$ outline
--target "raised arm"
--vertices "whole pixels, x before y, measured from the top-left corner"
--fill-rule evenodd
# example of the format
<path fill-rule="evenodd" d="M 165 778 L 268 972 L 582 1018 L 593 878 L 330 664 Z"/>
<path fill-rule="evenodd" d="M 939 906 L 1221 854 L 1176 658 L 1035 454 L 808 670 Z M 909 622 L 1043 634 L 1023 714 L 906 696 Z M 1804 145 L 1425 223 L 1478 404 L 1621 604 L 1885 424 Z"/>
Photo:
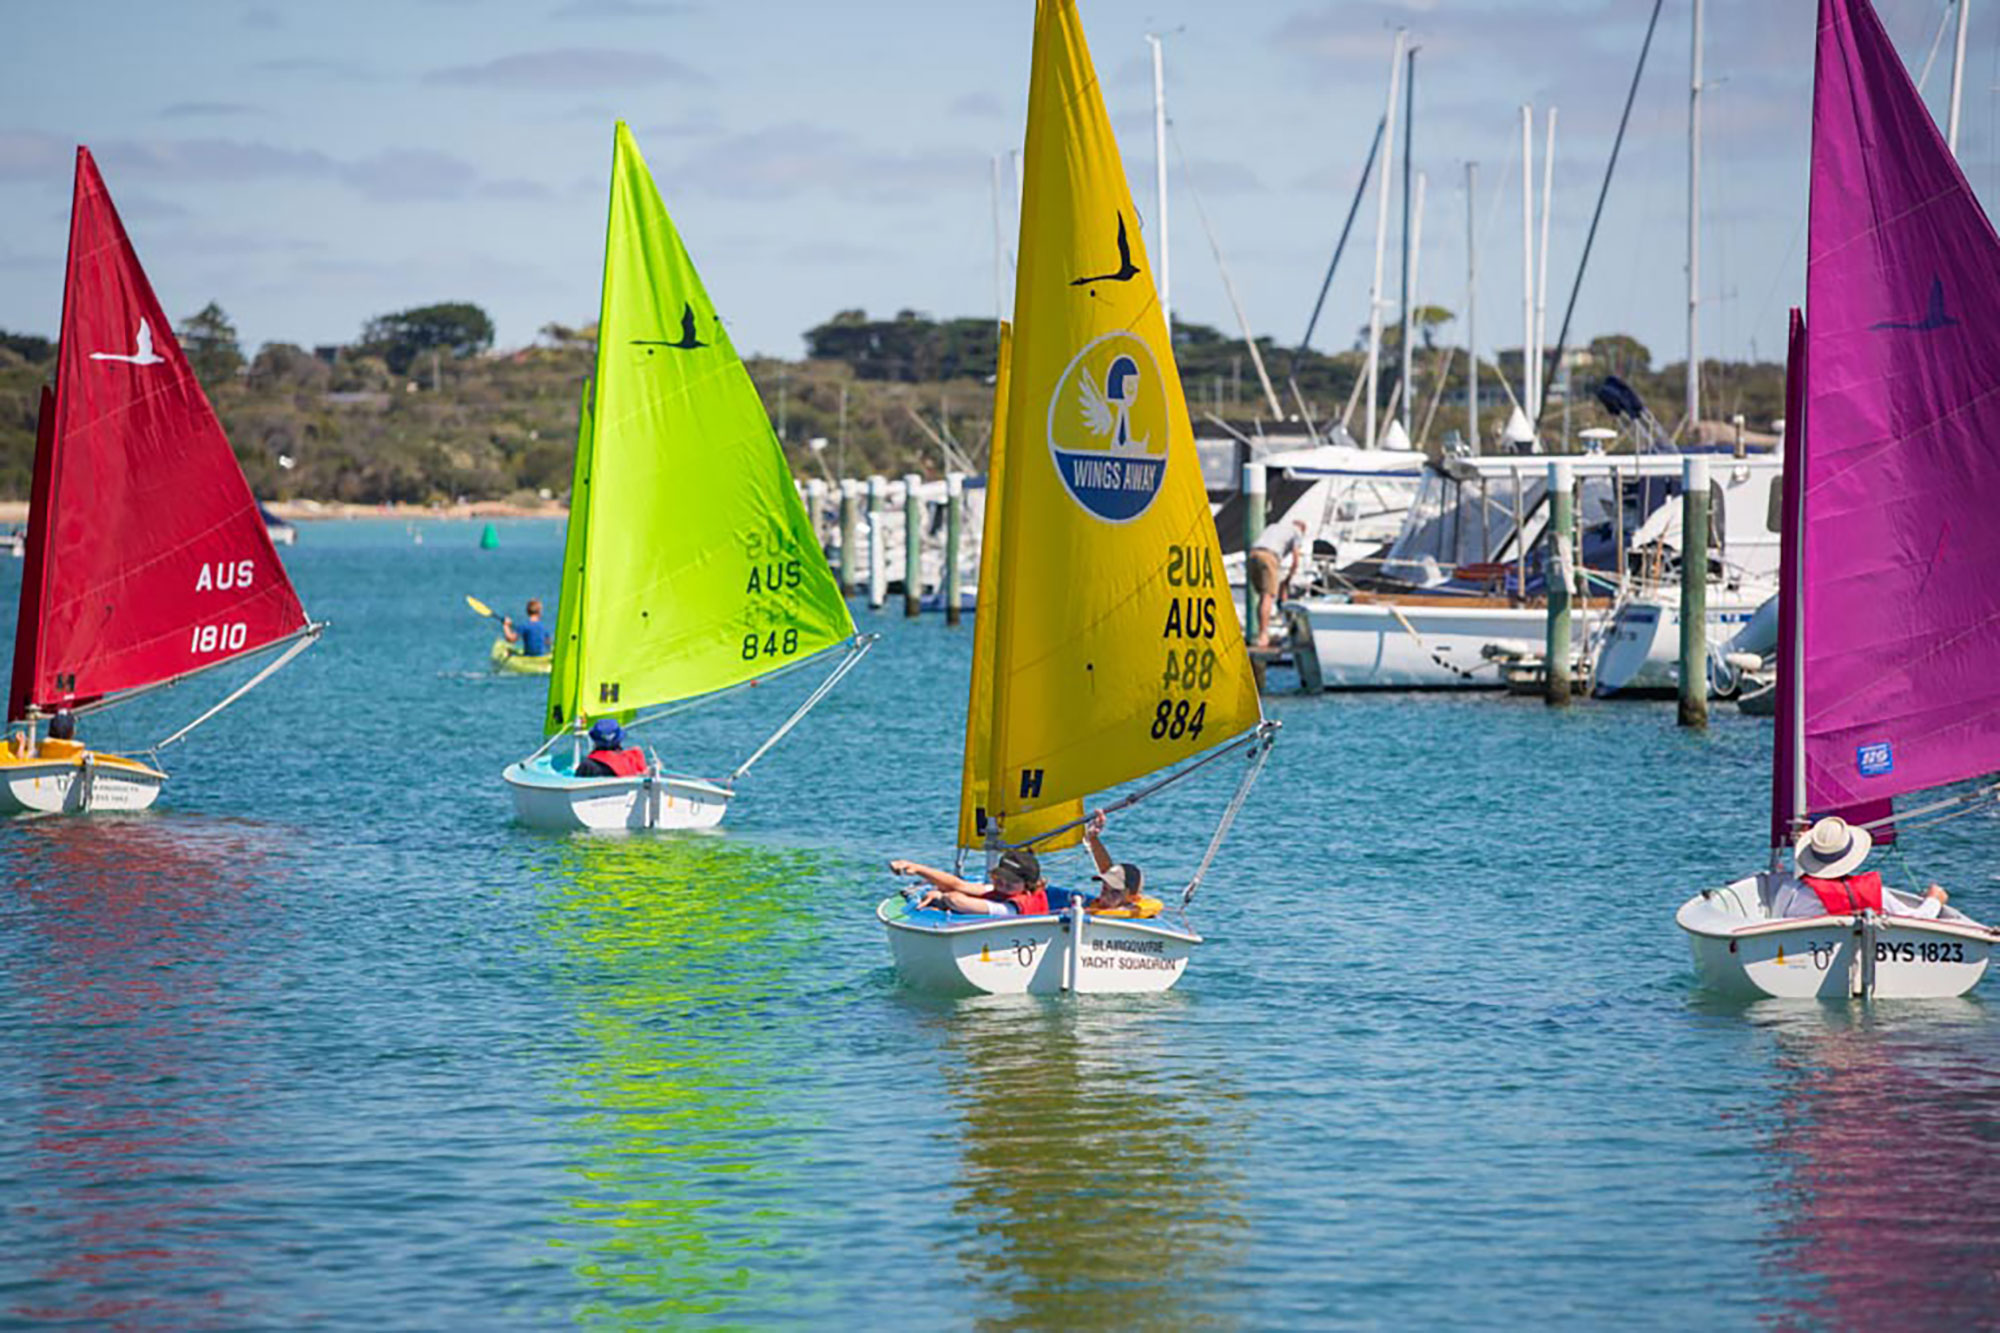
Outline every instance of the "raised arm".
<path fill-rule="evenodd" d="M 1099 872 L 1108 872 L 1115 864 L 1100 840 L 1100 835 L 1106 823 L 1106 816 L 1100 811 L 1093 814 L 1084 827 L 1084 839 Z"/>
<path fill-rule="evenodd" d="M 974 894 L 983 894 L 988 887 L 984 882 L 967 880 L 950 872 L 911 861 L 898 859 L 890 861 L 889 868 L 892 874 L 910 876 L 921 879 L 934 888 L 941 890 Z"/>

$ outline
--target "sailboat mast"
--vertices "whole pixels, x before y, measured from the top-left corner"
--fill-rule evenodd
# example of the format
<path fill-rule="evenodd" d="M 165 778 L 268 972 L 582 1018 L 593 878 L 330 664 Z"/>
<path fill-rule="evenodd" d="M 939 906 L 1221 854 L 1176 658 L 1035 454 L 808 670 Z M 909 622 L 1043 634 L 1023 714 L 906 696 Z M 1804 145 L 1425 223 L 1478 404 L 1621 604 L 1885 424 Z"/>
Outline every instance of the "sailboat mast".
<path fill-rule="evenodd" d="M 1703 0 L 1693 0 L 1691 75 L 1689 126 L 1689 178 L 1687 264 L 1688 286 L 1686 402 L 1685 409 L 1691 442 L 1700 443 L 1700 361 L 1698 327 L 1701 120 Z"/>
<path fill-rule="evenodd" d="M 1396 120 L 1396 103 L 1407 35 L 1406 30 L 1398 29 L 1392 51 L 1391 72 L 1384 116 L 1384 161 L 1379 183 L 1374 269 L 1370 295 L 1370 328 L 1365 379 L 1366 406 L 1364 447 L 1373 448 L 1377 443 L 1383 272 L 1388 221 L 1390 171 L 1394 161 Z"/>
<path fill-rule="evenodd" d="M 1523 289 L 1522 385 L 1520 402 L 1524 406 L 1538 401 L 1535 386 L 1534 311 L 1533 186 L 1532 105 L 1524 104 L 1521 109 L 1522 163 Z"/>
<path fill-rule="evenodd" d="M 1536 400 L 1529 406 L 1533 421 L 1539 423 L 1546 398 L 1548 376 L 1555 372 L 1555 368 L 1547 364 L 1545 356 L 1546 341 L 1547 273 L 1553 176 L 1553 163 L 1558 108 L 1552 106 L 1547 113 L 1545 150 L 1544 154 L 1534 340 Z"/>
<path fill-rule="evenodd" d="M 1467 251 L 1466 333 L 1468 350 L 1467 433 L 1469 447 L 1474 455 L 1480 454 L 1479 405 L 1476 306 L 1477 276 L 1477 240 L 1475 198 L 1477 175 L 1477 163 L 1468 161 L 1466 165 Z"/>
<path fill-rule="evenodd" d="M 1146 34 L 1146 41 L 1151 45 L 1154 100 L 1154 124 L 1158 237 L 1156 264 L 1159 280 L 1157 284 L 1159 303 L 1170 346 L 1172 341 L 1166 152 L 1166 122 L 1163 69 L 1163 38 L 1156 34 Z"/>
<path fill-rule="evenodd" d="M 1969 0 L 1958 0 L 1958 10 L 1947 125 L 1947 144 L 1953 155 L 1957 154 L 1964 68 L 1967 38 Z"/>
<path fill-rule="evenodd" d="M 1412 176 L 1414 151 L 1414 97 L 1415 63 L 1420 47 L 1410 47 L 1405 56 L 1404 111 L 1404 152 L 1402 166 L 1402 209 L 1403 213 L 1399 336 L 1402 392 L 1397 415 L 1408 435 L 1413 421 L 1410 409 L 1411 400 L 1414 396 L 1413 379 L 1414 360 L 1411 339 L 1413 272 L 1413 247 L 1416 241 L 1412 202 Z"/>
<path fill-rule="evenodd" d="M 1006 319 L 1004 192 L 1002 155 L 994 154 L 991 161 L 992 211 L 994 238 L 994 283 L 996 335 Z"/>

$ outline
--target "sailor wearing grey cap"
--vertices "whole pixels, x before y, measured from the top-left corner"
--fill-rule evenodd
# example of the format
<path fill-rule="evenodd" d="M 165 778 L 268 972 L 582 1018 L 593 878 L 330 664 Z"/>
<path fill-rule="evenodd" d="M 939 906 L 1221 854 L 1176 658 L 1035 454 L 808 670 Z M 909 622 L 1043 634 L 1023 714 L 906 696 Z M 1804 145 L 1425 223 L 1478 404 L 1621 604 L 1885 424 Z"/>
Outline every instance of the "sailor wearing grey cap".
<path fill-rule="evenodd" d="M 1047 885 L 1034 852 L 1026 848 L 1012 848 L 1004 851 L 993 867 L 991 883 L 967 880 L 949 872 L 904 859 L 889 862 L 891 873 L 918 877 L 929 886 L 915 906 L 969 915 L 1036 915 L 1048 913 Z"/>
<path fill-rule="evenodd" d="M 1084 827 L 1085 841 L 1098 870 L 1092 877 L 1101 887 L 1089 906 L 1091 911 L 1098 912 L 1133 908 L 1143 891 L 1144 875 L 1137 864 L 1114 862 L 1101 841 L 1101 834 L 1107 822 L 1105 814 L 1101 811 L 1093 814 Z"/>

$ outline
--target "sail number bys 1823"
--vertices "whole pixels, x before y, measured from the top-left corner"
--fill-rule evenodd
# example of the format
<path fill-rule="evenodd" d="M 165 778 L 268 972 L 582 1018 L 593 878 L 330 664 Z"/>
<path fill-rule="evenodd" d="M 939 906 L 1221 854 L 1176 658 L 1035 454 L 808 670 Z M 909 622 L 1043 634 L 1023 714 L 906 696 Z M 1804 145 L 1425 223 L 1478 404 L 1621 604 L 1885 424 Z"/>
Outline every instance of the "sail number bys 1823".
<path fill-rule="evenodd" d="M 1200 737 L 1205 721 L 1208 690 L 1214 683 L 1218 658 L 1213 645 L 1218 626 L 1217 579 L 1212 552 L 1206 545 L 1170 545 L 1165 574 L 1171 592 L 1161 636 L 1165 649 L 1165 662 L 1161 677 L 1161 697 L 1155 706 L 1148 734 L 1155 740 L 1172 741 Z"/>

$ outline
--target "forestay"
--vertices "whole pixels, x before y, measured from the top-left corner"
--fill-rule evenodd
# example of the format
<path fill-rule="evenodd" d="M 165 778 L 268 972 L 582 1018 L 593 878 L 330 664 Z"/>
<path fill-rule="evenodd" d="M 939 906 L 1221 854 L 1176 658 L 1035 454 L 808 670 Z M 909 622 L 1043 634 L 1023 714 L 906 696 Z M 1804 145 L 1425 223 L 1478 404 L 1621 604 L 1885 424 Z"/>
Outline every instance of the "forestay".
<path fill-rule="evenodd" d="M 822 555 L 763 405 L 673 225 L 626 125 L 616 127 L 604 280 L 593 390 L 580 430 L 546 728 L 555 733 L 586 717 L 618 714 L 707 693 L 773 672 L 854 637 L 851 617 Z"/>
<path fill-rule="evenodd" d="M 1991 513 L 2000 477 L 2000 242 L 1870 7 L 1855 0 L 1821 0 L 1814 112 L 1806 323 L 1801 565 L 1802 629 L 1803 813 L 1850 807 L 2000 769 L 2000 617 L 2000 530 Z"/>
<path fill-rule="evenodd" d="M 219 423 L 139 263 L 90 153 L 79 147 L 55 394 L 43 395 L 8 715 L 17 720 L 56 709 L 101 706 L 124 694 L 181 678 L 313 630 L 276 553 L 259 509 Z"/>
<path fill-rule="evenodd" d="M 1012 817 L 1061 805 L 1179 762 L 1259 725 L 1259 704 L 1196 457 L 1190 423 L 1126 181 L 1073 2 L 1040 0 L 1030 89 L 1012 360 L 1005 410 L 1012 444 L 992 504 L 1005 513 L 988 555 L 1002 596 L 981 602 L 981 619 L 994 621 L 990 810 L 1013 842 Z"/>

